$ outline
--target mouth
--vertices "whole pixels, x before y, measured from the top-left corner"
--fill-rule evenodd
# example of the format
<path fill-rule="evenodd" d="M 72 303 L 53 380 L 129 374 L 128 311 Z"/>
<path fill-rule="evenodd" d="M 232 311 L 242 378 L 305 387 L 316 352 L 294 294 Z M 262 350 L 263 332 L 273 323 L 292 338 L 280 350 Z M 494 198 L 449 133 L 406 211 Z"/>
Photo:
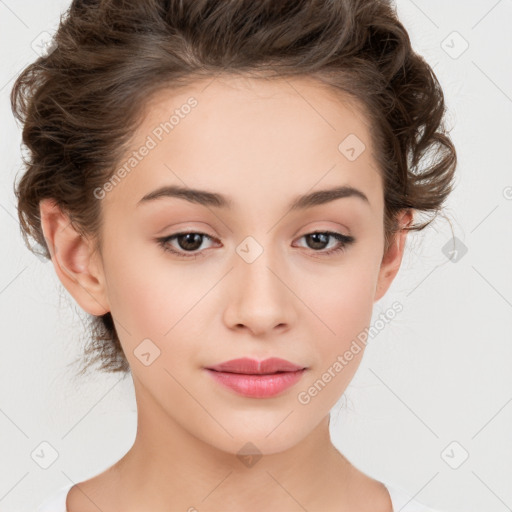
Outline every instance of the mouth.
<path fill-rule="evenodd" d="M 224 362 L 220 364 L 204 368 L 213 378 L 216 382 L 243 396 L 255 398 L 267 398 L 277 396 L 298 382 L 307 369 L 306 367 L 292 363 L 286 360 L 278 358 L 272 358 L 261 361 L 247 358 L 242 358 Z"/>

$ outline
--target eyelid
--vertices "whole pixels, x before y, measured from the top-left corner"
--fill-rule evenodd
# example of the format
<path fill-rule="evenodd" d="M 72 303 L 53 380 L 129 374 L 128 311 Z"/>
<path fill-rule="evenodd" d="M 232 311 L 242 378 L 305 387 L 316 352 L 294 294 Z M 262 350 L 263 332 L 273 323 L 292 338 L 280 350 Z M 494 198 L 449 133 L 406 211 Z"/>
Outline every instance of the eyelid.
<path fill-rule="evenodd" d="M 327 219 L 323 220 L 321 219 L 310 222 L 295 232 L 295 236 L 296 235 L 301 232 L 304 234 L 309 234 L 315 232 L 338 232 L 344 236 L 351 237 L 351 231 L 348 226 L 339 222 L 329 221 Z M 320 225 L 320 227 L 316 226 Z"/>

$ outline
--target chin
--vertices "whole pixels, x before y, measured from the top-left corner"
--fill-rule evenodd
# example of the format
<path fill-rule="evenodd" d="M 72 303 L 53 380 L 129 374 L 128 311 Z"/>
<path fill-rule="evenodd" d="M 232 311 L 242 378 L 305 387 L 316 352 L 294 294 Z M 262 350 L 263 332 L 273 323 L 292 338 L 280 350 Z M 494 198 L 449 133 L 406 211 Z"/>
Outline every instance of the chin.
<path fill-rule="evenodd" d="M 280 414 L 279 421 L 272 422 L 271 428 L 268 421 L 259 425 L 255 422 L 249 427 L 243 424 L 231 425 L 225 425 L 231 436 L 221 429 L 216 430 L 218 434 L 214 437 L 211 430 L 201 439 L 206 443 L 219 450 L 240 457 L 247 455 L 270 455 L 286 451 L 297 445 L 314 430 L 314 426 L 309 426 L 303 421 L 298 423 L 298 418 L 291 419 L 294 414 L 290 414 L 290 418 L 284 419 L 290 411 Z"/>

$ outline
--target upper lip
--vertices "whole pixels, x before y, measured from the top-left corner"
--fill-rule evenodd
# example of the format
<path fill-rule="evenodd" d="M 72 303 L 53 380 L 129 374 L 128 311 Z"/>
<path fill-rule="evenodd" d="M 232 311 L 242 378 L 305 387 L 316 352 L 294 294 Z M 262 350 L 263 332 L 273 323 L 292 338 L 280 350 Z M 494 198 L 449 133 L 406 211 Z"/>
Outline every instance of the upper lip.
<path fill-rule="evenodd" d="M 297 365 L 289 361 L 279 358 L 273 357 L 260 361 L 249 358 L 242 358 L 230 360 L 216 365 L 207 367 L 207 369 L 223 372 L 246 374 L 269 374 L 279 372 L 291 372 L 304 369 L 304 366 Z"/>

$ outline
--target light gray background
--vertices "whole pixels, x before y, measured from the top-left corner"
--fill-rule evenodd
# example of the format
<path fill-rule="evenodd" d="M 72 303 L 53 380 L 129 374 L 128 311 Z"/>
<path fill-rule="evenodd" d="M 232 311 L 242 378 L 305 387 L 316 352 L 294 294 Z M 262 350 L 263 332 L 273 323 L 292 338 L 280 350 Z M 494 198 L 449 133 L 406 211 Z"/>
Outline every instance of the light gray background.
<path fill-rule="evenodd" d="M 450 111 L 448 118 L 459 159 L 457 186 L 445 209 L 458 244 L 469 250 L 458 262 L 450 261 L 442 249 L 453 237 L 449 222 L 441 218 L 424 232 L 410 236 L 403 266 L 389 293 L 376 305 L 374 319 L 397 299 L 405 309 L 370 342 L 356 377 L 332 415 L 331 429 L 334 443 L 355 465 L 373 477 L 406 489 L 418 500 L 447 512 L 500 512 L 512 509 L 512 256 L 512 175 L 510 158 L 512 98 L 512 1 L 398 0 L 398 10 L 416 49 L 430 62 L 442 84 Z M 69 1 L 46 0 L 28 1 L 0 0 L 0 94 L 2 162 L 0 208 L 1 249 L 0 288 L 2 343 L 0 382 L 0 511 L 31 510 L 60 486 L 90 478 L 115 462 L 129 449 L 135 435 L 136 413 L 131 379 L 98 374 L 87 379 L 74 379 L 75 367 L 67 365 L 79 354 L 83 315 L 61 285 L 50 262 L 43 262 L 26 249 L 19 233 L 12 186 L 20 165 L 20 131 L 10 111 L 9 96 L 16 74 L 37 56 L 31 45 L 42 31 L 53 33 Z M 46 470 L 37 463 L 52 455 L 42 442 L 50 443 L 58 453 L 58 459 Z M 456 469 L 451 468 L 467 454 L 469 458 Z M 465 39 L 470 47 L 459 57 Z"/>

